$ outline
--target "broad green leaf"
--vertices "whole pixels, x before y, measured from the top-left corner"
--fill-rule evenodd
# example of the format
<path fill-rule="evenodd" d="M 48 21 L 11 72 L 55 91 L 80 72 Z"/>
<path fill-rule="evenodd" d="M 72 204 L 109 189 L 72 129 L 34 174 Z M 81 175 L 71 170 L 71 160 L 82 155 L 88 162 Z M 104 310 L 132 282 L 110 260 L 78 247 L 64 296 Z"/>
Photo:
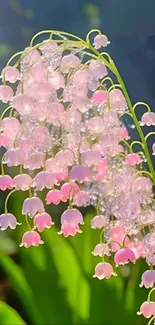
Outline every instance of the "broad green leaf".
<path fill-rule="evenodd" d="M 137 311 L 139 311 L 140 306 L 146 299 L 147 301 L 147 296 L 148 292 L 145 291 L 147 290 L 143 288 L 139 288 L 139 285 L 141 281 L 141 276 L 144 271 L 145 271 L 146 267 L 146 266 L 144 262 L 139 260 L 132 268 L 131 275 L 127 284 L 125 295 L 124 305 L 125 305 L 127 311 L 130 311 L 130 319 L 131 323 L 138 324 L 146 324 L 145 319 L 141 316 L 137 316 Z"/>
<path fill-rule="evenodd" d="M 90 289 L 89 280 L 84 272 L 80 262 L 76 255 L 74 250 L 67 239 L 62 236 L 58 236 L 57 232 L 54 228 L 50 231 L 44 236 L 45 241 L 48 246 L 49 257 L 53 258 L 55 264 L 58 271 L 59 277 L 59 284 L 61 288 L 65 289 L 66 297 L 69 304 L 74 312 L 74 317 L 77 322 L 79 318 L 85 320 L 89 317 L 90 293 Z"/>
<path fill-rule="evenodd" d="M 0 324 L 3 325 L 26 325 L 26 324 L 19 314 L 11 307 L 4 302 L 2 301 L 0 301 Z"/>
<path fill-rule="evenodd" d="M 38 324 L 42 322 L 42 319 L 39 311 L 37 308 L 35 301 L 35 295 L 34 297 L 35 292 L 32 292 L 32 291 L 29 285 L 26 280 L 21 268 L 9 257 L 4 255 L 0 252 L 0 265 L 8 276 L 11 282 L 13 288 L 16 294 L 20 300 L 22 304 L 25 309 L 25 311 L 31 320 L 32 321 Z"/>

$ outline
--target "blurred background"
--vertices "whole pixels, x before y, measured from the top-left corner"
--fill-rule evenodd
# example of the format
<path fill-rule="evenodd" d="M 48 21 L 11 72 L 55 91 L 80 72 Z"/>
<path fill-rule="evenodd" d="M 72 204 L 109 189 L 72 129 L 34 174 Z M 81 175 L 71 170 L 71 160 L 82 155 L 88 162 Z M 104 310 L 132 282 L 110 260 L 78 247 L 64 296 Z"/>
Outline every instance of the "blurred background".
<path fill-rule="evenodd" d="M 135 315 L 140 305 L 147 298 L 147 292 L 139 287 L 140 277 L 146 266 L 144 262 L 139 261 L 134 268 L 127 266 L 121 269 L 118 277 L 107 281 L 101 281 L 91 278 L 98 259 L 92 256 L 91 252 L 99 240 L 99 233 L 90 229 L 89 223 L 94 211 L 84 210 L 85 218 L 84 232 L 75 238 L 67 240 L 57 235 L 60 213 L 65 207 L 61 206 L 58 210 L 52 207 L 50 211 L 56 224 L 55 229 L 45 231 L 43 237 L 45 244 L 40 248 L 19 249 L 19 245 L 24 228 L 12 232 L 0 233 L 0 324 L 112 324 L 146 324 L 142 317 Z M 9 57 L 27 46 L 32 36 L 40 30 L 49 29 L 63 30 L 84 37 L 91 28 L 99 28 L 108 36 L 111 42 L 108 49 L 121 73 L 124 79 L 133 102 L 144 101 L 151 105 L 153 111 L 155 111 L 155 39 L 155 0 L 138 0 L 134 1 L 116 0 L 8 0 L 0 0 L 0 70 L 4 67 Z M 9 202 L 12 211 L 19 219 L 23 218 L 20 213 L 24 195 L 18 193 L 13 195 Z M 0 212 L 3 213 L 4 203 L 4 196 L 0 193 Z"/>

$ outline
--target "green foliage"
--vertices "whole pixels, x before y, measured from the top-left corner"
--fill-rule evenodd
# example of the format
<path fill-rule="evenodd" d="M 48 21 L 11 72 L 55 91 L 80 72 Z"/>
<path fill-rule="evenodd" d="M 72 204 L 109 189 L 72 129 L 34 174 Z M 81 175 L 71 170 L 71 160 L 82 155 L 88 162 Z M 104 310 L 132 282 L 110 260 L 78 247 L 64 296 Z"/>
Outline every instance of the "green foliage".
<path fill-rule="evenodd" d="M 76 236 L 77 237 L 67 239 L 57 234 L 58 229 L 54 226 L 51 230 L 47 230 L 41 235 L 45 243 L 37 248 L 32 247 L 28 249 L 22 248 L 18 249 L 19 262 L 19 266 L 11 257 L 7 256 L 9 249 L 1 250 L 0 257 L 0 268 L 2 268 L 10 281 L 15 294 L 19 300 L 25 316 L 25 320 L 37 325 L 44 324 L 110 324 L 131 324 L 145 324 L 145 320 L 141 317 L 136 315 L 142 302 L 146 299 L 147 295 L 146 290 L 139 288 L 140 278 L 147 265 L 142 261 L 138 261 L 133 268 L 127 265 L 125 268 L 118 268 L 118 276 L 110 279 L 101 281 L 92 278 L 95 265 L 99 262 L 98 258 L 93 256 L 91 253 L 95 246 L 99 241 L 99 232 L 90 228 L 90 220 L 93 214 L 90 210 L 85 216 L 85 224 L 83 227 L 83 233 Z M 24 194 L 19 195 L 19 192 L 14 194 L 10 200 L 12 212 L 17 215 L 20 222 L 23 218 L 20 213 Z M 16 236 L 16 242 L 20 243 L 22 234 L 26 229 L 22 226 L 12 233 Z M 48 211 L 59 219 L 60 212 L 58 207 L 57 211 Z M 8 319 L 9 315 L 7 312 L 6 317 L 5 324 L 10 324 Z M 8 244 L 8 239 L 6 236 L 6 248 L 10 245 L 10 239 Z M 58 224 L 58 220 L 54 220 Z"/>
<path fill-rule="evenodd" d="M 16 311 L 4 302 L 2 301 L 0 301 L 0 324 L 3 325 L 5 324 L 10 325 L 26 325 L 26 323 L 24 321 Z"/>
<path fill-rule="evenodd" d="M 99 240 L 99 233 L 89 228 L 90 219 L 92 216 L 90 212 L 85 218 L 84 232 L 76 237 L 68 240 L 62 237 L 57 235 L 57 230 L 54 226 L 51 230 L 46 230 L 42 236 L 45 244 L 37 248 L 31 248 L 27 249 L 23 248 L 19 249 L 20 259 L 20 266 L 15 263 L 12 258 L 1 253 L 0 256 L 0 265 L 7 275 L 11 282 L 12 287 L 22 306 L 26 317 L 31 323 L 40 324 L 139 324 L 143 324 L 143 318 L 136 316 L 136 311 L 138 310 L 141 303 L 146 297 L 146 292 L 138 287 L 140 280 L 140 272 L 144 270 L 144 265 L 140 261 L 132 270 L 128 269 L 129 277 L 119 276 L 106 281 L 100 281 L 92 278 L 95 264 L 98 262 L 98 258 L 93 257 L 91 252 Z M 16 233 L 19 243 L 23 229 L 19 227 Z M 20 207 L 16 206 L 14 209 L 17 214 Z"/>

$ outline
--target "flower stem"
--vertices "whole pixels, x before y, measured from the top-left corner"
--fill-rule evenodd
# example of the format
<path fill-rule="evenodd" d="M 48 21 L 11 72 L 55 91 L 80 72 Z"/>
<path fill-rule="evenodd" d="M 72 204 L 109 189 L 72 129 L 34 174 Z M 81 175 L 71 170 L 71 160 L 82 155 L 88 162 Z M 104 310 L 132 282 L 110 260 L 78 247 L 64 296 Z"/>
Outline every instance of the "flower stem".
<path fill-rule="evenodd" d="M 29 231 L 33 230 L 32 229 L 28 219 L 28 213 L 27 215 L 26 213 L 25 218 Z"/>
<path fill-rule="evenodd" d="M 151 295 L 152 293 L 155 289 L 155 287 L 151 289 L 148 295 L 147 301 L 150 301 L 151 299 Z"/>
<path fill-rule="evenodd" d="M 7 196 L 5 200 L 5 213 L 8 213 L 8 208 L 7 207 L 8 201 L 11 195 L 16 191 L 18 190 L 14 189 L 7 195 Z"/>
<path fill-rule="evenodd" d="M 154 316 L 149 320 L 148 325 L 151 325 L 152 322 L 155 318 L 155 316 Z"/>

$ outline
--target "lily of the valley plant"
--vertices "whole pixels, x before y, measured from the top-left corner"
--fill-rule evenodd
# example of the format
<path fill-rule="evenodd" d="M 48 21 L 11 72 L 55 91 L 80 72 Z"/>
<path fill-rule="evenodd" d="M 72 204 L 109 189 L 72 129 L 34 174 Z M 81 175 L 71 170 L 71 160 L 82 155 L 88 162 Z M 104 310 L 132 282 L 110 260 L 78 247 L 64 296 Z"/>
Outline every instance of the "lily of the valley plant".
<path fill-rule="evenodd" d="M 23 235 L 20 246 L 28 247 L 43 244 L 40 233 L 45 229 L 53 226 L 52 218 L 45 210 L 45 205 L 58 205 L 62 202 L 68 202 L 68 207 L 61 216 L 61 227 L 59 234 L 66 237 L 73 236 L 81 232 L 84 219 L 78 207 L 93 206 L 96 210 L 96 214 L 91 221 L 90 227 L 102 230 L 99 241 L 94 249 L 93 254 L 101 257 L 101 262 L 96 265 L 94 274 L 99 280 L 116 276 L 116 267 L 128 263 L 135 263 L 138 258 L 145 258 L 149 268 L 142 276 L 142 281 L 141 285 L 151 289 L 148 295 L 148 300 L 141 305 L 139 313 L 150 319 L 149 324 L 155 319 L 155 302 L 151 301 L 151 294 L 154 289 L 155 279 L 155 231 L 154 227 L 155 215 L 155 200 L 153 190 L 155 182 L 155 172 L 153 167 L 152 156 L 155 152 L 155 132 L 151 132 L 146 135 L 143 131 L 143 126 L 155 126 L 155 115 L 146 103 L 140 102 L 132 105 L 124 83 L 113 61 L 108 53 L 100 51 L 100 48 L 108 46 L 109 40 L 98 30 L 92 30 L 87 36 L 85 40 L 69 33 L 51 30 L 47 30 L 39 33 L 32 38 L 30 46 L 11 58 L 2 72 L 2 84 L 0 88 L 0 99 L 7 106 L 1 116 L 0 125 L 0 145 L 6 149 L 1 161 L 0 190 L 10 190 L 5 202 L 5 211 L 0 217 L 1 230 L 5 230 L 9 227 L 14 230 L 19 223 L 15 216 L 8 209 L 8 200 L 11 194 L 18 190 L 27 191 L 27 197 L 24 201 L 22 209 L 23 220 L 27 225 L 27 231 Z M 5 173 L 5 164 L 9 167 L 19 166 L 19 173 L 13 178 Z M 132 142 L 130 138 L 130 131 L 135 126 L 139 139 Z M 39 192 L 46 188 L 47 192 L 44 204 L 39 197 Z M 136 109 L 142 110 L 141 121 L 137 120 Z M 36 42 L 43 34 L 48 37 L 45 41 Z M 148 149 L 149 140 L 152 148 L 151 155 Z M 124 125 L 126 120 L 130 128 Z"/>

